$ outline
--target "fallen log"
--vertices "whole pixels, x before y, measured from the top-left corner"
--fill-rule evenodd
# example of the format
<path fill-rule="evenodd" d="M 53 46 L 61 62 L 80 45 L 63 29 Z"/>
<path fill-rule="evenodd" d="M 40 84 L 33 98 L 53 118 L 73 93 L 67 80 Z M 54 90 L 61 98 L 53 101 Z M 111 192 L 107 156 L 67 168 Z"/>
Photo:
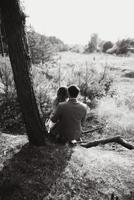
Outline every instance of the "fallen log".
<path fill-rule="evenodd" d="M 82 143 L 80 144 L 82 147 L 89 148 L 97 146 L 101 144 L 103 145 L 109 143 L 113 143 L 111 142 L 117 143 L 125 147 L 126 148 L 131 150 L 134 149 L 134 145 L 133 145 L 129 143 L 125 140 L 120 137 L 121 136 L 118 136 L 114 137 L 105 139 L 97 140 L 92 142 L 86 143 Z"/>

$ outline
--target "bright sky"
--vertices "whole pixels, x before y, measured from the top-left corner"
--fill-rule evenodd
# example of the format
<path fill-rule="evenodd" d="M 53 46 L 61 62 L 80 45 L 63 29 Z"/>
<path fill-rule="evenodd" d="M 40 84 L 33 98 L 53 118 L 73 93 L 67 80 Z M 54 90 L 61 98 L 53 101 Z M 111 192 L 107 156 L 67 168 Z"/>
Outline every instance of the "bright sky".
<path fill-rule="evenodd" d="M 98 33 L 98 35 L 101 39 L 106 40 L 116 41 L 117 39 L 121 39 L 125 37 L 129 37 L 134 38 L 134 0 L 24 0 L 25 11 L 28 16 L 27 22 L 31 24 L 37 32 L 42 33 L 48 36 L 55 36 L 63 41 L 68 44 L 87 44 L 90 39 L 90 35 L 93 33 Z"/>

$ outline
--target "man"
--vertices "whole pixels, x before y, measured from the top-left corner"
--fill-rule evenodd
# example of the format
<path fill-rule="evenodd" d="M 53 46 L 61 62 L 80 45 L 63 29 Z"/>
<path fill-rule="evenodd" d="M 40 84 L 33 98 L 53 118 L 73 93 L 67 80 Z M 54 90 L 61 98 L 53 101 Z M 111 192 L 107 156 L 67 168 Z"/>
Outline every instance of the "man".
<path fill-rule="evenodd" d="M 57 129 L 56 131 L 65 142 L 69 141 L 70 142 L 74 140 L 79 140 L 82 130 L 81 124 L 85 121 L 86 116 L 87 108 L 86 104 L 82 103 L 77 100 L 77 97 L 80 91 L 78 87 L 74 85 L 71 85 L 68 89 L 69 100 L 67 102 L 61 103 L 58 106 L 54 114 L 51 118 L 52 122 L 56 123 L 58 124 Z"/>

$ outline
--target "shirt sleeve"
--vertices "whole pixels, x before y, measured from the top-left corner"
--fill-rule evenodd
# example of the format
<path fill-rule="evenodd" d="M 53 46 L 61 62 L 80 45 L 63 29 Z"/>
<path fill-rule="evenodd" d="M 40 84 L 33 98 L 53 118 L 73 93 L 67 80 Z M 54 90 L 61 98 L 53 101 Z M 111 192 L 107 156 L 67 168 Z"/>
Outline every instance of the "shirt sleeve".
<path fill-rule="evenodd" d="M 61 110 L 60 105 L 58 105 L 55 111 L 51 117 L 49 118 L 51 119 L 53 123 L 55 123 L 60 120 Z"/>

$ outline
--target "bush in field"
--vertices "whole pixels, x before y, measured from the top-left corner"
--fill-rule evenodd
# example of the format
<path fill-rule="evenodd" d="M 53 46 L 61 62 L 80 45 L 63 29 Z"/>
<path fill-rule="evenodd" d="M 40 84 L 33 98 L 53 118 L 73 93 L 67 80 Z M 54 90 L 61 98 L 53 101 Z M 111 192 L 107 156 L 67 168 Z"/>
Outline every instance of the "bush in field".
<path fill-rule="evenodd" d="M 129 38 L 127 39 L 123 39 L 116 42 L 116 54 L 124 54 L 128 53 L 128 52 L 130 48 L 134 48 L 134 39 Z"/>
<path fill-rule="evenodd" d="M 94 78 L 93 77 L 92 81 L 90 77 L 90 82 L 85 83 L 85 82 L 81 84 L 80 89 L 82 97 L 83 96 L 87 97 L 91 102 L 91 108 L 92 107 L 96 106 L 96 105 L 92 105 L 93 104 L 94 104 L 95 100 L 100 99 L 103 97 L 108 95 L 110 91 L 111 86 L 113 82 L 113 78 L 111 77 L 107 74 L 101 74 L 101 75 L 94 72 L 92 73 L 95 73 Z"/>
<path fill-rule="evenodd" d="M 96 98 L 102 98 L 100 97 L 104 96 L 104 91 L 101 89 L 103 89 L 101 84 L 100 86 L 98 82 L 94 83 L 93 83 L 87 86 L 86 85 L 85 83 L 82 83 L 80 87 L 82 97 L 83 96 L 89 97 L 87 98 L 90 99 L 92 101 Z"/>
<path fill-rule="evenodd" d="M 98 45 L 98 35 L 95 33 L 94 32 L 91 36 L 90 40 L 86 48 L 85 49 L 85 53 L 92 53 L 96 51 L 97 51 Z"/>
<path fill-rule="evenodd" d="M 104 53 L 109 49 L 113 47 L 113 43 L 110 41 L 108 41 L 104 43 L 103 46 L 102 50 Z"/>
<path fill-rule="evenodd" d="M 124 40 L 117 41 L 116 46 L 117 46 L 116 53 L 117 54 L 126 54 L 128 51 L 128 49 L 130 41 L 127 39 L 122 39 Z"/>
<path fill-rule="evenodd" d="M 59 39 L 54 36 L 49 36 L 48 39 L 49 41 L 52 45 L 56 52 L 68 51 L 68 45 L 66 45 Z"/>

